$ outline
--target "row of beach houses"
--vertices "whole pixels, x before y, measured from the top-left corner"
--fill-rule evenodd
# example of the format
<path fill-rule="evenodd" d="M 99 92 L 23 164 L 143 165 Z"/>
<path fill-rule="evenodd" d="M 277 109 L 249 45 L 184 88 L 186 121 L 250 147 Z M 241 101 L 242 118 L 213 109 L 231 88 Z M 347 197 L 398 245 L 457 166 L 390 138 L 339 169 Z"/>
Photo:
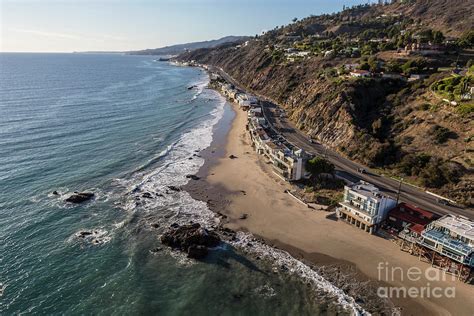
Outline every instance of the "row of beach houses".
<path fill-rule="evenodd" d="M 417 256 L 435 266 L 455 275 L 466 281 L 474 267 L 474 222 L 465 217 L 453 215 L 440 216 L 434 213 L 406 203 L 401 203 L 389 196 L 382 193 L 378 187 L 364 181 L 345 185 L 343 199 L 335 210 L 338 218 L 370 234 L 377 232 L 390 234 L 399 244 L 401 249 Z M 306 161 L 310 158 L 302 149 L 294 147 L 271 129 L 263 113 L 263 109 L 256 97 L 240 91 L 229 83 L 222 83 L 221 88 L 222 93 L 232 101 L 239 104 L 240 109 L 247 111 L 248 119 L 247 128 L 255 151 L 266 158 L 271 165 L 274 173 L 281 178 L 287 181 L 296 181 L 308 176 L 304 168 Z"/>
<path fill-rule="evenodd" d="M 263 114 L 262 108 L 257 98 L 253 96 L 238 90 L 233 85 L 226 83 L 221 86 L 222 93 L 230 99 L 237 103 L 242 110 L 247 111 L 248 119 L 246 127 L 252 141 L 252 145 L 256 152 L 264 157 L 271 163 L 273 172 L 279 177 L 287 181 L 296 181 L 301 179 L 307 175 L 304 168 L 308 156 L 303 150 L 288 143 L 280 136 L 272 132 Z"/>
<path fill-rule="evenodd" d="M 432 265 L 440 268 L 459 277 L 459 279 L 465 280 L 469 277 L 474 266 L 474 222 L 463 216 L 448 214 L 441 217 L 437 214 L 406 203 L 399 203 L 394 199 L 381 193 L 379 189 L 370 183 L 362 181 L 345 186 L 343 201 L 339 203 L 336 213 L 339 218 L 371 234 L 380 229 L 391 234 L 397 241 L 402 249 L 428 262 Z"/>

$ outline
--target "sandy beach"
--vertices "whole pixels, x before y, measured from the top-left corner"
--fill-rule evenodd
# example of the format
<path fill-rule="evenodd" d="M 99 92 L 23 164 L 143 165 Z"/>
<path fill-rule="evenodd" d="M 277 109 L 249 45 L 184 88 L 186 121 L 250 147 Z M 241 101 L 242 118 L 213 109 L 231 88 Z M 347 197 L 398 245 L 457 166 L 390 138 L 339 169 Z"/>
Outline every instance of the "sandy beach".
<path fill-rule="evenodd" d="M 414 297 L 390 297 L 390 301 L 401 309 L 402 315 L 474 315 L 474 287 L 456 280 L 451 280 L 451 275 L 444 275 L 440 270 L 435 277 L 428 263 L 422 262 L 416 257 L 400 251 L 398 245 L 391 241 L 364 232 L 336 219 L 332 212 L 319 211 L 310 209 L 283 191 L 292 185 L 274 176 L 263 157 L 257 155 L 250 145 L 250 139 L 245 129 L 247 113 L 238 109 L 236 105 L 232 105 L 234 114 L 227 117 L 222 125 L 230 124 L 230 128 L 224 135 L 218 135 L 225 147 L 217 141 L 203 154 L 206 158 L 206 164 L 198 174 L 202 179 L 189 184 L 186 189 L 196 198 L 207 202 L 210 208 L 226 216 L 226 226 L 235 230 L 244 230 L 262 238 L 269 244 L 285 250 L 295 257 L 308 261 L 317 266 L 330 266 L 336 264 L 348 265 L 358 272 L 353 276 L 369 282 L 374 288 L 385 287 L 428 288 L 424 295 L 419 294 Z M 422 274 L 415 278 L 408 275 L 409 268 L 421 269 Z M 433 295 L 432 289 L 437 287 L 442 293 L 440 298 Z M 449 288 L 454 289 L 454 294 L 446 292 Z M 230 159 L 228 155 L 236 155 L 236 159 Z"/>

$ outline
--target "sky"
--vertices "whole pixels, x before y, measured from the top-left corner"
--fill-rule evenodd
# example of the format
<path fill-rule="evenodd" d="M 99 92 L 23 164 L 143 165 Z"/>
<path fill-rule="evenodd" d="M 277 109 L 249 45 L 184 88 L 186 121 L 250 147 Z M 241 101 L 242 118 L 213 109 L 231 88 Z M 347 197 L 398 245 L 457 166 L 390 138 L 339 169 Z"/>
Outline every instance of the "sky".
<path fill-rule="evenodd" d="M 343 6 L 368 2 L 359 0 L 203 0 L 0 0 L 0 52 L 61 52 L 84 51 L 122 51 L 161 47 L 175 44 L 214 39 L 229 35 L 254 35 L 281 25 L 287 25 L 294 17 L 301 18 L 314 14 L 329 13 L 341 10 Z"/>

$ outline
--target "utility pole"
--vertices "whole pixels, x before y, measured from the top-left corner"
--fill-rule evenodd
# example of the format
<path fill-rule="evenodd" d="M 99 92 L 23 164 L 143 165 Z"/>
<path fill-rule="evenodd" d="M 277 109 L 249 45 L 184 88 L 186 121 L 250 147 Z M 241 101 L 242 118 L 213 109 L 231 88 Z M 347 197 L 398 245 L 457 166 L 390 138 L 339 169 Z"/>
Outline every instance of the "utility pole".
<path fill-rule="evenodd" d="M 397 198 L 396 203 L 398 206 L 400 196 L 401 188 L 403 180 L 403 178 L 400 178 L 399 183 L 397 194 Z"/>

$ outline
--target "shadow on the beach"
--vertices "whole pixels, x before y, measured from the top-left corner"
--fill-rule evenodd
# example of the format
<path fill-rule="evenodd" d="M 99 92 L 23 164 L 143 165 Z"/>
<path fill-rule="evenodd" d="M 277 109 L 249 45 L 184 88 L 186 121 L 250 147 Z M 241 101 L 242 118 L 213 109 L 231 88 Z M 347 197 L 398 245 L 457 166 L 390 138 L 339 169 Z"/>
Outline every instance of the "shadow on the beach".
<path fill-rule="evenodd" d="M 330 214 L 326 216 L 326 220 L 327 219 L 334 221 L 338 221 L 338 219 L 336 213 L 333 212 L 331 213 Z"/>

